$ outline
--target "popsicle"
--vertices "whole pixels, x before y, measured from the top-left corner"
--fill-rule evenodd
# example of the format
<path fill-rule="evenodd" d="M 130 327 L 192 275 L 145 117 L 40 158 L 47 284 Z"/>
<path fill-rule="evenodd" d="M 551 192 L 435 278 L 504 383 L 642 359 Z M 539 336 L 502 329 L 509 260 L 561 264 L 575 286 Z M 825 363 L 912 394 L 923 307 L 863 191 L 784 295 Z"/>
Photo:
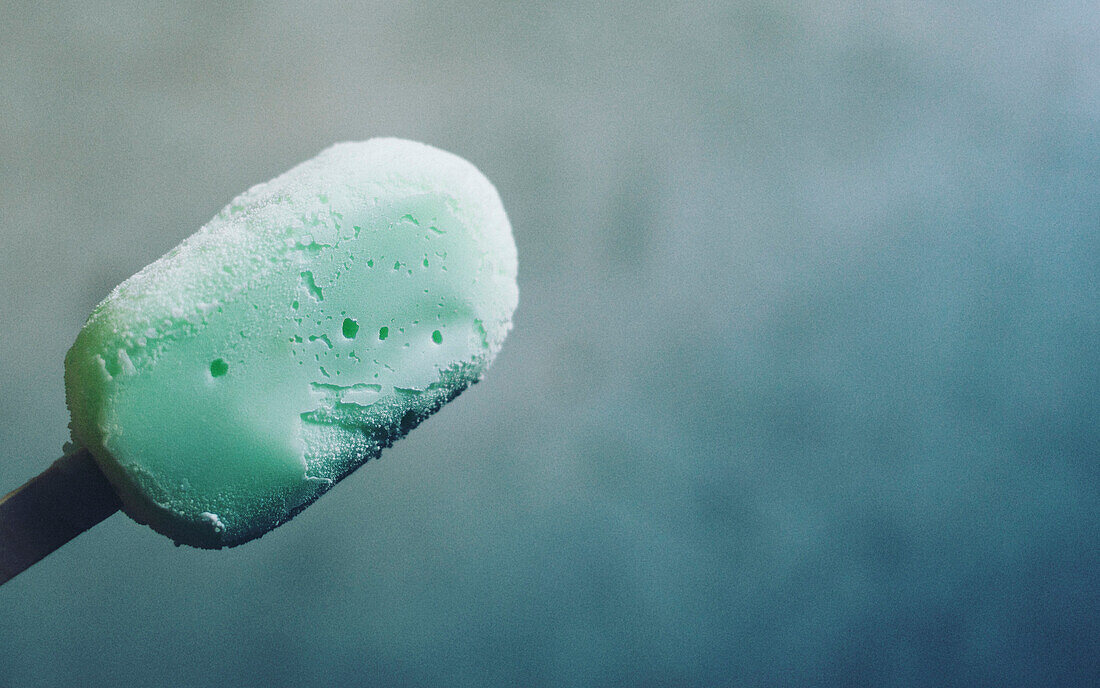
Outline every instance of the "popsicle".
<path fill-rule="evenodd" d="M 518 301 L 516 249 L 507 217 L 494 186 L 468 161 L 426 145 L 397 138 L 336 145 L 280 176 L 237 197 L 197 233 L 114 289 L 94 310 L 65 358 L 65 382 L 73 442 L 80 450 L 61 462 L 92 461 L 107 480 L 76 478 L 112 491 L 127 514 L 181 544 L 207 548 L 235 546 L 260 536 L 293 517 L 338 482 L 479 379 L 500 350 Z M 4 536 L 5 510 L 25 497 L 33 481 L 0 504 L 0 569 L 18 538 Z M 115 504 L 107 495 L 99 511 Z"/>

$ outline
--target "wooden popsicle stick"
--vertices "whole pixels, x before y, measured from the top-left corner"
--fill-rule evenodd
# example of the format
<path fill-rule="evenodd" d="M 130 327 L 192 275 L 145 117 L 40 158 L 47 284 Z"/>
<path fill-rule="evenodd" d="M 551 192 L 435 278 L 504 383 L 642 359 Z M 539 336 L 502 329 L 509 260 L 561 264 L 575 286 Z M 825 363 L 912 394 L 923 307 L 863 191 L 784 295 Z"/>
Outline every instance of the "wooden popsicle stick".
<path fill-rule="evenodd" d="M 101 522 L 120 508 L 122 503 L 86 448 L 57 460 L 42 473 L 0 499 L 0 585 L 9 580 L 82 532 Z"/>

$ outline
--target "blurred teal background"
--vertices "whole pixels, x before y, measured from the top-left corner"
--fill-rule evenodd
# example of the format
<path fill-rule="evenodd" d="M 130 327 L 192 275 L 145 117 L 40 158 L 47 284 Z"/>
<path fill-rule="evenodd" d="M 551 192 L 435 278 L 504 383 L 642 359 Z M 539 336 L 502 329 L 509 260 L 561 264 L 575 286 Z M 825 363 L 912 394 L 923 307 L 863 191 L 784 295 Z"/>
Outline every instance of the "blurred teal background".
<path fill-rule="evenodd" d="M 389 134 L 425 141 L 469 158 L 497 184 L 513 223 L 521 260 L 521 302 L 514 332 L 488 378 L 294 520 L 256 543 L 225 552 L 192 551 L 116 515 L 0 589 L 0 685 L 270 686 L 285 685 L 1096 685 L 1100 678 L 1100 13 L 1096 3 L 870 2 L 369 4 L 44 4 L 0 1 L 0 492 L 15 487 L 57 458 L 67 437 L 61 361 L 86 316 L 109 289 L 195 231 L 233 196 L 340 141 Z"/>

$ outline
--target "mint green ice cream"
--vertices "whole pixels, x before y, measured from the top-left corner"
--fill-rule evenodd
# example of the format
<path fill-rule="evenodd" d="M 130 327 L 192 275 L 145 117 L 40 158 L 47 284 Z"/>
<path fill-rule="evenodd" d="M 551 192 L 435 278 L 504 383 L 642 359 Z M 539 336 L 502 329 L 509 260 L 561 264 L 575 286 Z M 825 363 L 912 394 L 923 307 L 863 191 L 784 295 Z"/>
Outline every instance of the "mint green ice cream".
<path fill-rule="evenodd" d="M 516 251 L 508 219 L 493 185 L 462 158 L 422 144 L 396 139 L 375 139 L 364 142 L 339 144 L 277 178 L 239 196 L 194 235 L 113 290 L 92 313 L 65 359 L 65 380 L 74 441 L 88 448 L 120 495 L 127 513 L 180 543 L 209 548 L 237 545 L 261 535 L 288 519 L 482 376 L 504 342 L 518 298 Z"/>

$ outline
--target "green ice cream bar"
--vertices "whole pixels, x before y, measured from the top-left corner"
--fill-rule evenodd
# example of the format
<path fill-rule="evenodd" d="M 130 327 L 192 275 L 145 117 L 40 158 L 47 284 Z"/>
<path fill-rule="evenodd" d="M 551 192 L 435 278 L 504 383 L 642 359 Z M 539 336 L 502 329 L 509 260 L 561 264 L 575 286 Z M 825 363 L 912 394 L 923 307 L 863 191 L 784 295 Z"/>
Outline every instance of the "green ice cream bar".
<path fill-rule="evenodd" d="M 208 549 L 242 544 L 280 525 L 481 377 L 503 344 L 518 299 L 516 250 L 508 220 L 494 186 L 467 160 L 425 145 L 394 138 L 336 145 L 286 173 L 239 196 L 194 235 L 113 290 L 90 316 L 64 361 L 73 440 L 88 449 L 133 518 L 182 543 Z"/>

